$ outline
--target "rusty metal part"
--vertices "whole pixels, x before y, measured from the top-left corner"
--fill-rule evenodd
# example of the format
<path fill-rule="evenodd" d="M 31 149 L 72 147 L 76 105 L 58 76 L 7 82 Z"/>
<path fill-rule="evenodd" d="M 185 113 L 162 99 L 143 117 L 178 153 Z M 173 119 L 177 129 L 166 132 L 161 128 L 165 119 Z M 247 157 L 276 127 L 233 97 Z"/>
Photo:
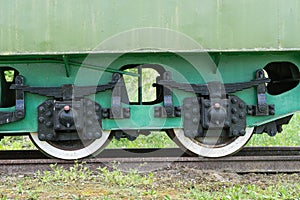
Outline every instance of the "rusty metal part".
<path fill-rule="evenodd" d="M 233 156 L 215 159 L 189 156 L 179 149 L 175 148 L 159 149 L 109 149 L 105 150 L 95 158 L 79 160 L 85 162 L 88 167 L 92 170 L 105 166 L 111 167 L 116 165 L 122 170 L 128 171 L 133 169 L 142 171 L 155 170 L 174 166 L 179 167 L 187 167 L 202 170 L 207 170 L 226 171 L 240 173 L 261 172 L 266 173 L 289 172 L 300 172 L 300 147 L 248 147 Z M 70 167 L 74 165 L 74 161 L 70 161 L 48 158 L 46 157 L 38 151 L 0 151 L 0 173 L 4 173 L 8 174 L 19 173 L 25 174 L 34 173 L 37 171 L 50 170 L 50 164 L 56 164 L 59 166 Z"/>

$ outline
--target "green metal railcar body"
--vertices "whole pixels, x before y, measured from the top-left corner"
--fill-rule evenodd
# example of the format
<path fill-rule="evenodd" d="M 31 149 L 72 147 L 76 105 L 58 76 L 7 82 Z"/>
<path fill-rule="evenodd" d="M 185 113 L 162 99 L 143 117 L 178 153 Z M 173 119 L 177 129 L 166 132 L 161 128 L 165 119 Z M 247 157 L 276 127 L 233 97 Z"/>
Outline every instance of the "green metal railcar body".
<path fill-rule="evenodd" d="M 1 26 L 1 45 L 0 49 L 1 55 L 12 54 L 53 54 L 93 52 L 98 45 L 115 36 L 127 32 L 132 36 L 122 43 L 124 47 L 113 43 L 99 49 L 99 52 L 125 52 L 139 46 L 145 48 L 143 41 L 150 39 L 145 37 L 152 36 L 154 40 L 151 45 L 163 45 L 163 41 L 167 35 L 157 36 L 155 31 L 140 36 L 139 29 L 149 28 L 169 29 L 190 38 L 202 46 L 204 51 L 270 51 L 299 50 L 300 41 L 296 33 L 300 31 L 299 24 L 300 15 L 298 11 L 300 4 L 298 0 L 266 0 L 262 1 L 256 0 L 243 0 L 239 1 L 231 0 L 196 0 L 182 1 L 178 0 L 152 1 L 129 0 L 125 1 L 114 0 L 110 1 L 99 0 L 72 0 L 60 1 L 56 0 L 48 1 L 44 0 L 40 1 L 4 0 L 1 4 L 0 22 Z M 199 51 L 199 49 L 188 48 L 174 38 L 173 45 L 165 48 L 174 51 Z"/>
<path fill-rule="evenodd" d="M 300 2 L 296 0 L 240 0 L 191 0 L 187 1 L 173 0 L 155 1 L 133 0 L 86 0 L 42 1 L 26 0 L 2 0 L 0 4 L 0 67 L 1 71 L 0 114 L 0 132 L 4 135 L 11 134 L 30 133 L 33 140 L 41 150 L 52 156 L 67 159 L 74 159 L 95 154 L 101 150 L 113 134 L 133 138 L 148 131 L 157 130 L 164 130 L 178 143 L 193 153 L 210 157 L 217 157 L 230 154 L 241 148 L 251 136 L 253 131 L 257 133 L 267 132 L 270 136 L 281 130 L 281 125 L 288 122 L 293 113 L 300 109 L 299 94 L 300 39 L 297 34 L 300 30 Z M 153 99 L 147 97 L 150 88 L 154 95 Z M 152 78 L 144 74 L 157 74 Z M 69 149 L 65 143 L 73 143 Z M 93 127 L 95 123 L 100 127 Z"/>

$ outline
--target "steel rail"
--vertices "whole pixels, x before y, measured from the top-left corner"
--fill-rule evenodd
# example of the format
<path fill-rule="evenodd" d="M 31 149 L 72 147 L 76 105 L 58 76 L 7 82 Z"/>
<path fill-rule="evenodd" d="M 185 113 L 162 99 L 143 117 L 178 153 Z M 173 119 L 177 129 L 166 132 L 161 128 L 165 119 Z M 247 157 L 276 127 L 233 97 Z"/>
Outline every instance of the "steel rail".
<path fill-rule="evenodd" d="M 235 155 L 221 158 L 206 158 L 195 156 L 189 156 L 181 150 L 177 148 L 151 149 L 106 149 L 96 157 L 79 160 L 78 162 L 84 162 L 91 170 L 95 170 L 99 167 L 107 166 L 109 168 L 118 167 L 119 169 L 127 171 L 132 170 L 137 170 L 142 172 L 172 167 L 185 167 L 203 170 L 211 170 L 232 172 L 239 173 L 248 173 L 252 172 L 267 173 L 288 172 L 286 173 L 300 172 L 300 147 L 247 147 Z M 0 173 L 5 173 L 9 174 L 18 173 L 26 174 L 46 170 L 51 170 L 50 164 L 57 164 L 58 166 L 69 167 L 74 166 L 74 161 L 69 161 L 49 158 L 45 156 L 40 152 L 35 150 L 28 150 L 24 151 L 0 151 Z"/>

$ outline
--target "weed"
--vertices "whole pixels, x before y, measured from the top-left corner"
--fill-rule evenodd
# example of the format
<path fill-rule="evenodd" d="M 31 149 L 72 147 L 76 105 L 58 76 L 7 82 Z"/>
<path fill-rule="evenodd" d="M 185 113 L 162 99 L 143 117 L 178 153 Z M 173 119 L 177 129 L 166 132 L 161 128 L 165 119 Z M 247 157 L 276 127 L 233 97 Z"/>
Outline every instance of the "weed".
<path fill-rule="evenodd" d="M 86 180 L 90 180 L 92 176 L 91 177 L 92 172 L 86 167 L 84 161 L 83 163 L 79 163 L 76 161 L 74 165 L 68 169 L 63 168 L 62 166 L 59 166 L 56 164 L 49 165 L 52 171 L 45 171 L 42 173 L 38 170 L 37 177 L 38 179 L 44 183 L 48 183 L 59 184 L 60 181 L 65 182 L 75 182 L 81 180 L 81 181 Z"/>
<path fill-rule="evenodd" d="M 177 147 L 175 143 L 169 138 L 165 132 L 152 132 L 151 134 L 147 136 L 143 135 L 140 135 L 137 139 L 133 141 L 129 141 L 129 140 L 125 138 L 121 138 L 120 140 L 112 140 L 110 144 L 109 144 L 107 148 L 166 148 Z"/>
<path fill-rule="evenodd" d="M 163 195 L 163 200 L 171 200 L 171 197 L 167 195 L 165 195 L 164 197 Z"/>
<path fill-rule="evenodd" d="M 0 200 L 7 200 L 8 199 L 6 195 L 4 195 L 1 191 L 0 194 Z"/>
<path fill-rule="evenodd" d="M 250 146 L 300 146 L 300 139 L 299 141 L 300 133 L 300 123 L 299 125 L 300 118 L 300 114 L 298 113 L 293 116 L 289 124 L 283 126 L 283 132 L 281 133 L 277 133 L 276 136 L 272 137 L 268 136 L 266 133 L 260 134 L 254 134 L 251 139 L 248 143 L 247 145 Z"/>
<path fill-rule="evenodd" d="M 198 188 L 191 189 L 187 194 L 183 195 L 184 198 L 189 199 L 245 199 L 292 199 L 299 198 L 299 190 L 294 190 L 291 185 L 279 184 L 275 184 L 275 185 L 264 188 L 261 187 L 256 185 L 249 184 L 247 185 L 236 185 L 232 187 L 226 188 L 225 188 L 221 191 L 208 192 L 199 190 Z"/>
<path fill-rule="evenodd" d="M 114 165 L 112 171 L 110 171 L 105 167 L 101 168 L 97 168 L 100 172 L 101 181 L 105 182 L 107 184 L 111 185 L 128 186 L 126 187 L 134 186 L 143 185 L 147 186 L 152 185 L 154 180 L 152 175 L 154 174 L 150 173 L 146 175 L 142 175 L 135 171 L 131 171 L 128 173 L 123 172 L 118 169 L 116 165 Z"/>
<path fill-rule="evenodd" d="M 1 138 L 0 145 L 0 150 L 17 150 L 21 149 L 24 150 L 32 149 L 36 149 L 32 142 L 30 140 L 28 136 L 7 136 L 2 139 Z"/>
<path fill-rule="evenodd" d="M 37 192 L 35 191 L 28 190 L 26 191 L 27 195 L 27 199 L 30 200 L 34 200 L 39 199 L 39 196 Z"/>
<path fill-rule="evenodd" d="M 81 200 L 86 199 L 84 197 L 80 195 L 72 194 L 72 200 Z"/>

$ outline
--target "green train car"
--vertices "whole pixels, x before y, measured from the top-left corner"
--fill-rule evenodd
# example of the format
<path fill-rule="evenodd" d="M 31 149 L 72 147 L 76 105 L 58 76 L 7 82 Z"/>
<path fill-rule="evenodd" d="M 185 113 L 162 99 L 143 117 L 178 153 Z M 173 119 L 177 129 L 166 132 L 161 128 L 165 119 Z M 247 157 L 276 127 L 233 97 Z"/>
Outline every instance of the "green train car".
<path fill-rule="evenodd" d="M 105 148 L 112 137 L 134 139 L 141 134 L 148 134 L 154 131 L 165 131 L 181 148 L 190 153 L 206 157 L 221 157 L 235 153 L 245 145 L 253 134 L 266 133 L 272 136 L 281 131 L 282 124 L 287 124 L 294 113 L 300 109 L 299 98 L 300 37 L 297 35 L 300 31 L 300 1 L 296 0 L 191 0 L 187 1 L 175 0 L 125 0 L 61 0 L 2 0 L 0 6 L 0 136 L 27 134 L 41 151 L 50 156 L 63 159 L 76 159 L 95 155 Z"/>

